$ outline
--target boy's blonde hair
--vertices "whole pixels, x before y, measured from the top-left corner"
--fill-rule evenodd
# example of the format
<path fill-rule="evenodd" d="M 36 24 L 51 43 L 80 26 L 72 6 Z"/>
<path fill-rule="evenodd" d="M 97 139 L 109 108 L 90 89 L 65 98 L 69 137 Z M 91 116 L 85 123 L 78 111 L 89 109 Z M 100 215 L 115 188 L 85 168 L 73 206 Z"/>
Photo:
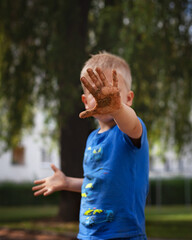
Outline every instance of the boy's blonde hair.
<path fill-rule="evenodd" d="M 95 55 L 91 55 L 91 57 L 85 64 L 81 72 L 80 77 L 88 75 L 86 70 L 89 68 L 92 68 L 93 70 L 97 67 L 101 68 L 103 71 L 107 69 L 116 70 L 117 72 L 117 73 L 121 74 L 125 81 L 125 84 L 130 91 L 131 87 L 132 80 L 131 76 L 131 72 L 129 66 L 125 60 L 118 56 L 105 52 L 101 52 Z"/>

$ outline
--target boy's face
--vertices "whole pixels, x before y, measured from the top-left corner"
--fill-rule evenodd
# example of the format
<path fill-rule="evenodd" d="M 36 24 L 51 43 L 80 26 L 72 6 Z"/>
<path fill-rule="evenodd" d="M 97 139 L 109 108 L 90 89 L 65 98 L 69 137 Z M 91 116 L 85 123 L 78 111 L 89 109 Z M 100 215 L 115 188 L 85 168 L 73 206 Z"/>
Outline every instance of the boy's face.
<path fill-rule="evenodd" d="M 121 98 L 121 102 L 131 107 L 134 96 L 134 93 L 128 89 L 128 88 L 122 75 L 117 72 L 118 84 L 118 86 Z M 85 106 L 85 108 L 86 110 L 94 108 L 96 104 L 95 98 L 92 95 L 85 87 L 84 89 L 84 93 L 82 96 L 82 100 Z M 113 119 L 110 115 L 106 114 L 108 115 L 101 115 L 93 116 L 96 118 L 101 121 L 107 122 L 113 120 Z M 112 70 L 110 69 L 106 69 L 108 70 L 103 71 L 107 80 L 112 84 Z M 88 80 L 90 84 L 94 84 L 87 73 L 85 76 L 87 80 Z M 95 74 L 98 76 L 96 73 Z"/>

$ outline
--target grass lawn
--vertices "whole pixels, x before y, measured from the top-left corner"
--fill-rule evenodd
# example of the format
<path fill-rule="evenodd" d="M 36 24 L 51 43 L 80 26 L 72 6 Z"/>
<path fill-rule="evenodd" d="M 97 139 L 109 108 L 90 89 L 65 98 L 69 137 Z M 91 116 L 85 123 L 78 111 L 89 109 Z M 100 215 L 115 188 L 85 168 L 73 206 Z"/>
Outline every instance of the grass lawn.
<path fill-rule="evenodd" d="M 56 206 L 26 206 L 22 207 L 18 206 L 20 207 L 0 207 L 0 223 L 1 225 L 6 222 L 17 222 L 25 220 L 28 221 L 43 218 L 47 218 L 54 217 L 57 215 L 58 211 L 58 207 Z"/>
<path fill-rule="evenodd" d="M 0 227 L 19 228 L 33 230 L 42 230 L 51 231 L 59 233 L 72 232 L 78 232 L 78 223 L 68 223 L 58 222 L 53 218 L 57 216 L 58 208 L 57 206 L 33 206 L 31 207 L 0 207 Z M 183 240 L 192 239 L 192 207 L 178 206 L 172 206 L 168 207 L 146 207 L 146 229 L 148 237 L 160 238 L 173 239 L 181 239 Z"/>
<path fill-rule="evenodd" d="M 58 211 L 58 206 L 26 206 L 24 207 L 0 207 L 0 227 L 4 227 L 8 228 L 17 229 L 36 230 L 43 231 L 49 231 L 57 233 L 65 233 L 69 232 L 76 233 L 78 232 L 78 222 L 74 223 L 65 223 L 57 221 L 56 219 Z"/>
<path fill-rule="evenodd" d="M 146 230 L 148 237 L 151 237 L 158 238 L 158 237 L 170 239 L 181 239 L 183 240 L 192 239 L 192 207 L 178 206 L 168 206 L 166 207 L 147 207 L 145 212 L 146 218 Z"/>

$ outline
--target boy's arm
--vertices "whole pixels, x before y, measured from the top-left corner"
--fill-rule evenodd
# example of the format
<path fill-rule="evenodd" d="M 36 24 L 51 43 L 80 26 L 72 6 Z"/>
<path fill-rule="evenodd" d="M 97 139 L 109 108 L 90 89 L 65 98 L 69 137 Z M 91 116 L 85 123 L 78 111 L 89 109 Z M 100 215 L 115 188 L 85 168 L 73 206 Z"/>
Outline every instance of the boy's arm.
<path fill-rule="evenodd" d="M 31 189 L 34 191 L 34 195 L 36 196 L 44 194 L 42 195 L 46 196 L 49 195 L 55 192 L 56 191 L 60 191 L 64 190 L 76 192 L 81 192 L 81 187 L 83 182 L 83 178 L 76 178 L 68 177 L 54 165 L 52 163 L 51 168 L 53 169 L 54 173 L 52 176 L 39 180 L 34 181 L 34 184 L 37 184 L 37 186 L 35 186 Z"/>
<path fill-rule="evenodd" d="M 141 137 L 142 133 L 142 126 L 134 110 L 130 107 L 124 104 L 122 104 L 121 108 L 118 110 L 111 113 L 111 117 L 112 116 L 119 127 L 121 131 L 122 131 L 128 135 L 134 142 L 134 139 L 138 139 Z"/>
<path fill-rule="evenodd" d="M 77 178 L 71 177 L 67 177 L 68 186 L 62 190 L 72 191 L 75 192 L 79 192 L 79 193 L 81 192 L 81 188 L 83 183 L 83 178 Z"/>

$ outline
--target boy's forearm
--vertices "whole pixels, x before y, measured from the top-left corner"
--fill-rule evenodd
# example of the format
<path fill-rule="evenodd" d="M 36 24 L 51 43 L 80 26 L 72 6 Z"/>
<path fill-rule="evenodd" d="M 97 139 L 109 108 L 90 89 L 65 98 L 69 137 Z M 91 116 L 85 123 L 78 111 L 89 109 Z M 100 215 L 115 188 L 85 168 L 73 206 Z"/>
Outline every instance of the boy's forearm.
<path fill-rule="evenodd" d="M 130 137 L 134 139 L 137 139 L 141 137 L 142 133 L 142 126 L 134 110 L 130 107 L 124 104 L 122 104 L 122 107 L 117 111 L 111 114 L 117 124 L 121 130 L 125 133 Z"/>
<path fill-rule="evenodd" d="M 67 184 L 65 188 L 62 189 L 68 191 L 79 192 L 80 194 L 83 181 L 83 178 L 79 178 L 67 177 Z"/>

